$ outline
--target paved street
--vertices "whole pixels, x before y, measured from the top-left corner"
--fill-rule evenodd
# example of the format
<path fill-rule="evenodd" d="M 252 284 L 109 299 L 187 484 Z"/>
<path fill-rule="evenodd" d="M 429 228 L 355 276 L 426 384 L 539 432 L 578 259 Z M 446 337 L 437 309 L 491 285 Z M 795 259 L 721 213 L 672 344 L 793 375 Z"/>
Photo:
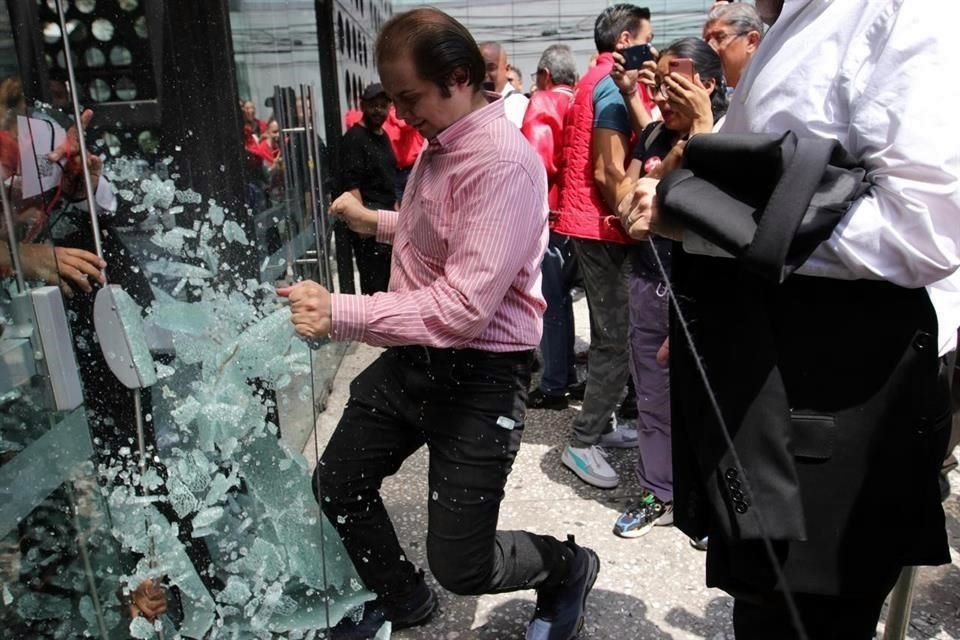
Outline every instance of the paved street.
<path fill-rule="evenodd" d="M 583 640 L 644 640 L 733 639 L 730 617 L 732 601 L 725 593 L 704 587 L 704 554 L 691 548 L 683 535 L 673 527 L 657 528 L 641 539 L 625 540 L 612 535 L 612 525 L 625 502 L 639 492 L 630 470 L 633 451 L 612 451 L 611 462 L 623 478 L 619 488 L 608 491 L 589 488 L 559 463 L 561 453 L 575 410 L 561 411 L 529 411 L 523 443 L 507 485 L 499 526 L 505 529 L 523 529 L 556 535 L 575 534 L 577 542 L 597 550 L 603 564 L 590 600 Z M 444 591 L 432 582 L 440 597 L 440 610 L 432 622 L 424 627 L 395 633 L 397 640 L 428 638 L 432 640 L 503 639 L 522 638 L 533 609 L 534 593 L 526 592 L 478 597 L 458 597 Z M 960 638 L 960 497 L 960 476 L 953 474 L 954 493 L 947 502 L 949 532 L 954 563 L 945 567 L 922 570 L 913 612 L 911 640 Z M 410 458 L 398 474 L 385 482 L 383 493 L 403 545 L 416 564 L 426 568 L 425 555 L 427 489 L 426 453 L 423 449 Z M 380 352 L 376 349 L 359 345 L 347 356 L 335 382 L 328 404 L 318 423 L 321 448 L 344 408 L 349 380 Z M 577 303 L 577 319 L 587 318 L 584 301 Z M 578 335 L 587 337 L 587 327 L 579 326 Z"/>

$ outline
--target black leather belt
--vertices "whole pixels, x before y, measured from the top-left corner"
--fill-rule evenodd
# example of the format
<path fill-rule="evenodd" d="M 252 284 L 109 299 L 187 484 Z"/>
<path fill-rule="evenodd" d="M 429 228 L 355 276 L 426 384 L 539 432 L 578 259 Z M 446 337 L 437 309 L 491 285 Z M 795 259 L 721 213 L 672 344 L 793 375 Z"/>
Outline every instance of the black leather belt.
<path fill-rule="evenodd" d="M 389 350 L 409 363 L 416 365 L 440 365 L 460 363 L 513 363 L 517 364 L 532 363 L 534 353 L 532 349 L 504 352 L 497 352 L 468 348 L 439 348 L 420 345 L 412 345 L 410 346 L 393 347 Z"/>

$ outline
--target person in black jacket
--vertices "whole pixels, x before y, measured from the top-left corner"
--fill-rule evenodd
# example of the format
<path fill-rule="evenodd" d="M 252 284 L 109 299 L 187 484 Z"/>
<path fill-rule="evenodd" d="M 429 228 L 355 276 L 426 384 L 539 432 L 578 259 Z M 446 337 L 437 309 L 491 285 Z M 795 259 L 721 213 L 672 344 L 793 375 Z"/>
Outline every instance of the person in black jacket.
<path fill-rule="evenodd" d="M 362 121 L 350 128 L 344 135 L 341 148 L 341 192 L 352 192 L 367 208 L 392 210 L 397 208 L 395 198 L 397 182 L 396 160 L 390 141 L 383 128 L 387 118 L 391 102 L 380 83 L 375 83 L 366 87 L 361 98 Z M 390 245 L 378 242 L 373 237 L 362 237 L 355 232 L 349 231 L 352 245 L 360 275 L 361 291 L 365 295 L 388 289 L 392 251 Z"/>
<path fill-rule="evenodd" d="M 937 480 L 950 428 L 950 373 L 960 315 L 960 152 L 941 140 L 955 140 L 960 130 L 937 68 L 960 53 L 932 3 L 835 3 L 759 0 L 756 9 L 768 21 L 776 20 L 739 84 L 721 134 L 693 136 L 684 149 L 684 167 L 659 181 L 641 180 L 620 206 L 621 218 L 633 237 L 644 240 L 651 232 L 683 241 L 673 252 L 674 315 L 670 324 L 675 523 L 690 536 L 709 535 L 707 583 L 733 594 L 736 638 L 872 639 L 881 607 L 902 567 L 950 562 Z M 671 92 L 686 93 L 690 86 L 675 73 L 667 81 Z"/>

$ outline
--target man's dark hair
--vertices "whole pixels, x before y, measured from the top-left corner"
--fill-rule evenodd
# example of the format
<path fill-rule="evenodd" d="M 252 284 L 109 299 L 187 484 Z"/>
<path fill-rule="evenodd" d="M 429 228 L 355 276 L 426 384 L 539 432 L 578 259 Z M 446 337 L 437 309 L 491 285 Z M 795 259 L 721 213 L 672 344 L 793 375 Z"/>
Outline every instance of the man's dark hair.
<path fill-rule="evenodd" d="M 388 60 L 395 59 L 405 54 L 409 55 L 420 78 L 435 83 L 445 98 L 450 96 L 449 86 L 450 82 L 465 82 L 478 90 L 485 77 L 485 64 L 479 48 L 469 31 L 458 21 L 437 9 L 421 8 L 398 14 L 386 23 L 377 39 L 375 47 L 375 57 L 378 67 Z"/>
<path fill-rule="evenodd" d="M 595 45 L 599 53 L 614 52 L 617 40 L 622 32 L 627 31 L 634 35 L 639 31 L 642 20 L 650 21 L 651 15 L 649 8 L 624 3 L 607 7 L 596 19 L 594 30 Z"/>

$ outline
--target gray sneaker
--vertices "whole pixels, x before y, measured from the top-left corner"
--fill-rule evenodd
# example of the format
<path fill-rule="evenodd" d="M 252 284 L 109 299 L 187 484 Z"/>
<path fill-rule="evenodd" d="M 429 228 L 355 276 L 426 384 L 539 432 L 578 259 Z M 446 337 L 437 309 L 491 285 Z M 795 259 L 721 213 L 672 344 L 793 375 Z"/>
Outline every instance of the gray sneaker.
<path fill-rule="evenodd" d="M 596 445 L 592 445 L 581 448 L 567 446 L 561 456 L 562 463 L 577 475 L 582 481 L 599 488 L 608 489 L 615 488 L 619 482 L 619 477 L 606 460 L 605 453 L 602 448 Z"/>
<path fill-rule="evenodd" d="M 605 448 L 617 448 L 622 449 L 637 448 L 639 444 L 638 432 L 636 428 L 632 426 L 626 426 L 632 423 L 623 423 L 618 425 L 611 431 L 601 435 L 598 444 Z"/>

